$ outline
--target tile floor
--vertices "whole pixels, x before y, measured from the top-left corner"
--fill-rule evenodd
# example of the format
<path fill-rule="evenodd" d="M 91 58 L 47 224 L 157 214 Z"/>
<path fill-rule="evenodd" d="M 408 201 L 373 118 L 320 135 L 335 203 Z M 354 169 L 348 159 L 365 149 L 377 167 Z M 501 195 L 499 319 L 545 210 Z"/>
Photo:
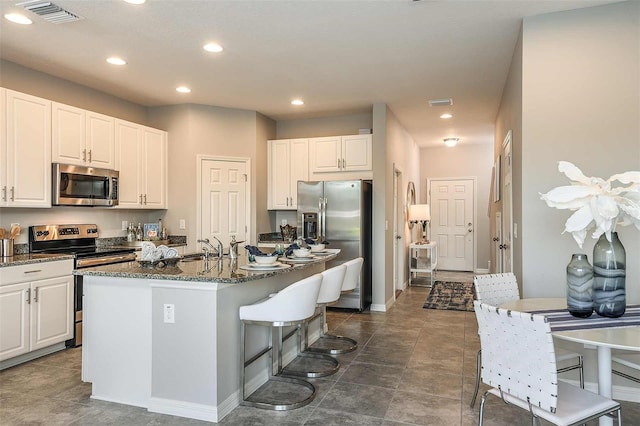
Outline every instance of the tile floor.
<path fill-rule="evenodd" d="M 473 409 L 468 407 L 474 383 L 476 353 L 479 347 L 475 317 L 472 312 L 426 310 L 421 308 L 430 289 L 423 287 L 411 287 L 402 293 L 388 313 L 371 313 L 329 312 L 329 326 L 334 332 L 350 336 L 359 341 L 359 349 L 353 353 L 338 356 L 343 366 L 338 373 L 327 378 L 313 379 L 318 391 L 316 399 L 308 406 L 287 412 L 275 412 L 239 406 L 222 421 L 224 425 L 476 425 L 478 405 Z M 89 399 L 91 385 L 80 381 L 81 349 L 70 349 L 0 372 L 0 425 L 202 425 L 210 423 L 151 413 L 144 409 Z M 487 401 L 486 425 L 530 425 L 530 417 L 522 410 L 510 407 L 495 399 Z M 623 403 L 624 425 L 640 425 L 640 404 Z M 440 274 L 439 279 L 456 279 L 455 275 Z"/>

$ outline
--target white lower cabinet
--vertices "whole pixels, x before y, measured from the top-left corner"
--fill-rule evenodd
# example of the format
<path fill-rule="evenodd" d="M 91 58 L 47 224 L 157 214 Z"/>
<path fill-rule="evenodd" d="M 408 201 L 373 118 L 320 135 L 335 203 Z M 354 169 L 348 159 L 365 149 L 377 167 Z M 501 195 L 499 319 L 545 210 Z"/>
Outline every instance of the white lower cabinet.
<path fill-rule="evenodd" d="M 2 361 L 65 341 L 73 337 L 74 289 L 74 280 L 72 274 L 73 260 L 39 263 L 28 265 L 0 268 L 0 339 L 0 361 Z"/>

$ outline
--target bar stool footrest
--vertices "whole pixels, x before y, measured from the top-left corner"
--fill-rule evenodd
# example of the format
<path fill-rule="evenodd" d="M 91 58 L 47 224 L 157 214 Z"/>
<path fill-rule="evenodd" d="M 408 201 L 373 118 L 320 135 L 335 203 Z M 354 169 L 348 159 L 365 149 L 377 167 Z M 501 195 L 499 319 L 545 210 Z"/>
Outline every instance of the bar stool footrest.
<path fill-rule="evenodd" d="M 323 354 L 311 353 L 306 351 L 298 354 L 298 357 L 281 370 L 281 375 L 300 377 L 314 378 L 325 377 L 334 374 L 339 370 L 340 364 L 338 360 L 328 355 Z M 324 367 L 324 369 L 319 369 L 319 371 L 303 371 L 294 369 L 295 364 L 301 362 L 303 358 L 308 358 L 321 360 L 329 364 L 329 367 Z M 308 368 L 308 366 L 304 368 Z"/>
<path fill-rule="evenodd" d="M 307 348 L 307 351 L 315 353 L 320 353 L 325 354 L 336 355 L 349 353 L 355 351 L 357 348 L 357 341 L 353 339 L 344 336 L 332 335 L 328 334 L 324 334 L 319 338 L 322 339 L 339 340 L 350 344 L 350 346 L 343 348 L 333 348 L 315 347 L 311 346 Z"/>
<path fill-rule="evenodd" d="M 266 385 L 270 382 L 282 382 L 302 386 L 311 391 L 310 395 L 304 399 L 299 401 L 288 403 L 279 403 L 267 400 L 260 400 L 253 396 L 259 391 L 256 391 L 245 400 L 241 401 L 241 405 L 277 411 L 285 411 L 299 408 L 307 405 L 314 400 L 316 394 L 316 390 L 313 384 L 301 379 L 281 376 L 280 375 L 270 377 L 266 383 L 262 386 Z"/>

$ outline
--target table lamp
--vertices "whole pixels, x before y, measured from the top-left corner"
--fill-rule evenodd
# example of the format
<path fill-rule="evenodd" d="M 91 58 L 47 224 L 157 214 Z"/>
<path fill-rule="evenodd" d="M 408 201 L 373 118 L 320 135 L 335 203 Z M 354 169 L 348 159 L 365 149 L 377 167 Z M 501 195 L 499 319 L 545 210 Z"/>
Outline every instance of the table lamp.
<path fill-rule="evenodd" d="M 414 204 L 409 207 L 409 220 L 415 223 L 421 222 L 422 228 L 422 240 L 417 243 L 430 243 L 426 237 L 426 226 L 430 219 L 430 209 L 428 204 Z"/>

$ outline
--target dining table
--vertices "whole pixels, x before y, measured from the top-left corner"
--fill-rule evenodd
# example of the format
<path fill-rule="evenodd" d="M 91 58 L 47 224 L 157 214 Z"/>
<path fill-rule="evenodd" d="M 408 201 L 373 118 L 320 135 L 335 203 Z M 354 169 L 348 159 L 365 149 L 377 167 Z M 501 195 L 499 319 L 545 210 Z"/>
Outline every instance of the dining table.
<path fill-rule="evenodd" d="M 567 311 L 565 298 L 530 298 L 510 301 L 500 305 L 500 308 L 511 310 L 545 315 L 550 323 L 552 336 L 559 339 L 597 347 L 598 393 L 603 396 L 612 398 L 612 380 L 611 349 L 633 351 L 640 351 L 640 305 L 628 305 L 625 314 L 618 318 L 611 318 L 601 317 L 595 314 L 587 318 L 580 318 L 572 317 Z M 612 419 L 603 415 L 599 421 L 599 425 L 612 425 Z"/>

